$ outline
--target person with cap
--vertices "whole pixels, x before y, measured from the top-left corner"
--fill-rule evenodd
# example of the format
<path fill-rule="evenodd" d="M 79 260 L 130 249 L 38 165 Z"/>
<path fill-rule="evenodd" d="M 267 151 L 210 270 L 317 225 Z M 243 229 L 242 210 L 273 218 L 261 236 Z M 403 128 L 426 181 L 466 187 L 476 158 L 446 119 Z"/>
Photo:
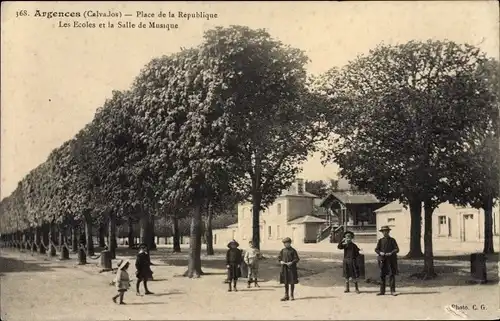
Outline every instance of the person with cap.
<path fill-rule="evenodd" d="M 338 245 L 338 249 L 344 249 L 343 268 L 343 276 L 345 279 L 345 293 L 350 292 L 349 286 L 349 282 L 352 281 L 354 282 L 355 288 L 356 293 L 360 293 L 358 285 L 359 267 L 357 261 L 359 254 L 360 250 L 358 246 L 353 242 L 354 237 L 354 233 L 350 231 L 346 231 L 343 238 Z"/>
<path fill-rule="evenodd" d="M 237 292 L 237 281 L 240 276 L 241 278 L 241 271 L 240 269 L 243 258 L 242 252 L 239 248 L 238 250 L 239 244 L 237 241 L 233 240 L 227 244 L 228 250 L 226 254 L 226 258 L 227 278 L 229 286 L 228 290 L 229 292 L 233 291 Z"/>
<path fill-rule="evenodd" d="M 281 265 L 280 278 L 280 284 L 284 284 L 285 288 L 285 296 L 280 300 L 283 301 L 294 300 L 294 293 L 295 285 L 299 283 L 298 277 L 297 264 L 300 260 L 299 256 L 296 250 L 291 247 L 292 240 L 288 236 L 282 240 L 284 247 L 280 252 L 278 259 Z"/>
<path fill-rule="evenodd" d="M 379 231 L 383 233 L 383 237 L 377 241 L 377 245 L 375 251 L 378 255 L 378 262 L 380 270 L 381 283 L 380 288 L 380 292 L 376 295 L 384 295 L 386 288 L 386 276 L 389 276 L 390 287 L 391 295 L 397 295 L 396 292 L 395 275 L 399 274 L 398 273 L 397 258 L 397 253 L 399 252 L 399 248 L 397 243 L 395 239 L 389 236 L 390 228 L 389 226 L 382 226 Z"/>
<path fill-rule="evenodd" d="M 258 276 L 259 260 L 261 256 L 259 249 L 255 246 L 254 245 L 252 241 L 250 241 L 249 244 L 249 248 L 245 253 L 244 258 L 244 262 L 247 264 L 248 268 L 248 283 L 247 287 L 250 288 L 253 280 L 255 287 L 259 287 L 258 282 Z"/>
<path fill-rule="evenodd" d="M 148 280 L 152 278 L 153 273 L 150 266 L 153 265 L 150 260 L 150 257 L 148 251 L 147 245 L 143 243 L 139 247 L 139 252 L 136 258 L 136 262 L 135 262 L 137 282 L 136 283 L 136 294 L 140 296 L 140 283 L 143 282 L 146 295 L 150 295 L 155 293 L 149 291 L 147 284 Z"/>
<path fill-rule="evenodd" d="M 119 297 L 120 299 L 119 304 L 123 305 L 124 304 L 125 304 L 123 300 L 124 296 L 124 293 L 129 289 L 130 285 L 130 280 L 129 275 L 127 271 L 129 266 L 130 265 L 128 260 L 124 261 L 122 260 L 118 263 L 118 267 L 116 275 L 114 282 L 118 292 L 119 293 L 112 298 L 112 299 L 114 303 L 118 303 L 116 301 Z"/>

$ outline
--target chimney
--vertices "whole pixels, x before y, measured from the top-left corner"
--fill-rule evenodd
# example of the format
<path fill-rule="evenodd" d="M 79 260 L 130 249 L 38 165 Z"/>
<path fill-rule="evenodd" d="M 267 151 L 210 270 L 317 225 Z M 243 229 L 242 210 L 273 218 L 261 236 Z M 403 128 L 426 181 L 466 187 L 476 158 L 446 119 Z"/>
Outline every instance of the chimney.
<path fill-rule="evenodd" d="M 305 191 L 304 184 L 304 180 L 300 178 L 297 178 L 295 182 L 295 189 L 296 193 L 300 195 L 304 194 L 304 189 Z"/>

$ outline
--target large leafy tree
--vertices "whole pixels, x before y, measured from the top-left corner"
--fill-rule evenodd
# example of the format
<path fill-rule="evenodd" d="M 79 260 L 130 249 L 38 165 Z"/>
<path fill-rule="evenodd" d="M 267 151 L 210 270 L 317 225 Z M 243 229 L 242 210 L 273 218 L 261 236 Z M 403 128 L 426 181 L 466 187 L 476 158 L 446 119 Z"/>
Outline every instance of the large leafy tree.
<path fill-rule="evenodd" d="M 327 158 L 336 162 L 341 168 L 341 175 L 360 188 L 366 190 L 387 201 L 398 200 L 410 206 L 411 222 L 410 257 L 421 256 L 420 242 L 421 210 L 423 202 L 425 217 L 424 236 L 425 256 L 423 277 L 434 277 L 434 271 L 432 247 L 432 213 L 439 204 L 449 199 L 449 187 L 457 182 L 458 177 L 454 155 L 463 149 L 466 142 L 473 133 L 484 132 L 488 125 L 483 114 L 489 111 L 491 95 L 484 80 L 476 71 L 486 60 L 480 49 L 467 45 L 460 45 L 447 41 L 434 41 L 420 42 L 413 41 L 395 46 L 382 45 L 370 51 L 368 55 L 359 57 L 340 70 L 331 70 L 324 77 L 320 92 L 328 97 L 335 115 L 332 119 L 332 128 L 336 136 L 332 139 Z"/>
<path fill-rule="evenodd" d="M 465 147 L 456 157 L 458 163 L 457 172 L 460 176 L 461 181 L 451 187 L 452 202 L 464 206 L 471 206 L 475 208 L 480 208 L 484 210 L 484 244 L 483 253 L 494 253 L 493 230 L 493 207 L 499 196 L 500 166 L 499 141 L 500 143 L 499 117 L 500 99 L 499 101 L 500 84 L 498 76 L 500 73 L 500 66 L 497 60 L 491 59 L 478 67 L 478 77 L 487 82 L 490 93 L 490 107 L 489 111 L 481 115 L 488 120 L 488 128 L 483 132 L 477 132 L 470 136 L 470 138 Z"/>
<path fill-rule="evenodd" d="M 323 128 L 323 106 L 308 89 L 305 68 L 308 59 L 302 51 L 285 45 L 274 39 L 264 30 L 254 30 L 240 26 L 232 26 L 228 28 L 216 28 L 205 33 L 200 55 L 216 68 L 222 87 L 217 98 L 224 109 L 226 122 L 225 131 L 233 143 L 229 149 L 240 174 L 235 177 L 241 195 L 248 194 L 253 204 L 253 241 L 258 247 L 260 240 L 259 216 L 261 211 L 274 201 L 284 189 L 290 186 L 300 169 L 300 165 L 316 147 L 316 142 L 322 139 Z"/>

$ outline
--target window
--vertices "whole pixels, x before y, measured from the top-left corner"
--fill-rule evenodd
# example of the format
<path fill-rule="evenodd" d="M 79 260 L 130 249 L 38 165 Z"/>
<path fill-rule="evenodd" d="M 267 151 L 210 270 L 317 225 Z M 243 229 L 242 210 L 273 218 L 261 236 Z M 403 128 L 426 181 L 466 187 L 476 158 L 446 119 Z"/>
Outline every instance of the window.
<path fill-rule="evenodd" d="M 278 240 L 280 237 L 280 227 L 281 226 L 277 225 L 277 230 L 276 228 L 277 235 L 276 236 Z"/>
<path fill-rule="evenodd" d="M 438 224 L 439 222 L 438 231 L 439 235 L 444 236 L 451 236 L 450 229 L 447 225 L 448 225 L 448 218 L 445 216 L 438 216 Z"/>
<path fill-rule="evenodd" d="M 464 214 L 464 219 L 468 220 L 469 219 L 473 219 L 473 216 L 475 215 L 471 214 L 466 214 L 465 216 Z"/>
<path fill-rule="evenodd" d="M 271 238 L 272 236 L 272 227 L 270 226 L 268 226 L 268 238 Z"/>
<path fill-rule="evenodd" d="M 387 218 L 387 223 L 395 223 L 395 218 Z"/>
<path fill-rule="evenodd" d="M 213 243 L 216 244 L 217 244 L 217 234 L 214 234 L 214 236 Z"/>
<path fill-rule="evenodd" d="M 281 215 L 282 208 L 280 203 L 278 203 L 277 206 L 277 214 L 280 215 Z"/>

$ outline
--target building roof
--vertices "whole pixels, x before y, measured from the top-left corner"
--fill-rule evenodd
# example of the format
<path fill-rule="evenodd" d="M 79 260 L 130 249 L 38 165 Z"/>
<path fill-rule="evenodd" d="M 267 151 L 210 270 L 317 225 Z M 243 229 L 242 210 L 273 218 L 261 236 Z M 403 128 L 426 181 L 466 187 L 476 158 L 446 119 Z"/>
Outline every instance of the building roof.
<path fill-rule="evenodd" d="M 347 205 L 352 204 L 376 204 L 383 203 L 374 196 L 374 195 L 369 193 L 353 192 L 345 191 L 347 192 L 335 192 L 331 193 L 321 202 L 320 206 L 323 207 L 329 206 L 335 199 Z"/>
<path fill-rule="evenodd" d="M 286 197 L 290 196 L 299 197 L 318 198 L 318 196 L 308 192 L 304 190 L 303 193 L 297 193 L 293 190 L 287 189 L 289 190 L 284 190 L 279 197 Z"/>
<path fill-rule="evenodd" d="M 310 215 L 307 215 L 300 217 L 288 222 L 290 224 L 298 224 L 317 223 L 323 223 L 327 222 L 326 220 Z"/>
<path fill-rule="evenodd" d="M 394 201 L 374 211 L 377 213 L 381 212 L 385 212 L 400 211 L 404 209 L 404 208 L 403 204 L 398 201 Z"/>

